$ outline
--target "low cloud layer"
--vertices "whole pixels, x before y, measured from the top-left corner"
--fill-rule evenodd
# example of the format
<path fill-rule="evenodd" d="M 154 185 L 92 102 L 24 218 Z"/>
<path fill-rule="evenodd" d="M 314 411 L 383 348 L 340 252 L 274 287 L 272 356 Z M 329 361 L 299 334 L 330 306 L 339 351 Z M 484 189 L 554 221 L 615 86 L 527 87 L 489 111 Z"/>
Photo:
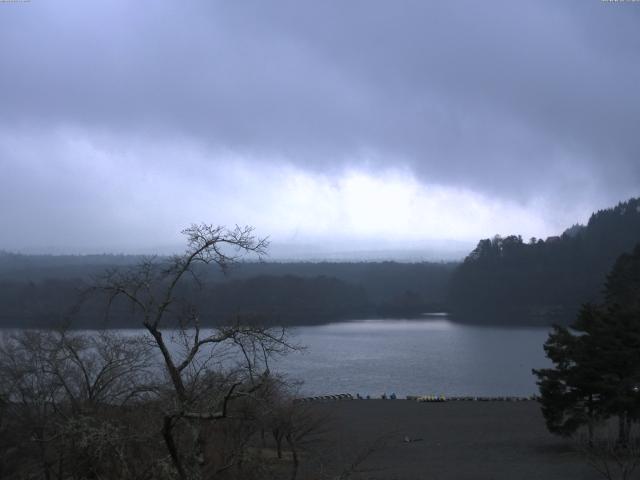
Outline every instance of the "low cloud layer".
<path fill-rule="evenodd" d="M 5 227 L 0 248 L 142 248 L 176 241 L 176 231 L 189 222 L 251 223 L 283 241 L 322 241 L 339 238 L 346 243 L 430 239 L 472 239 L 497 233 L 545 236 L 586 217 L 589 212 L 640 193 L 640 135 L 636 134 L 640 111 L 640 4 L 629 2 L 573 1 L 349 2 L 94 2 L 34 0 L 28 4 L 0 4 L 0 181 L 1 221 Z"/>

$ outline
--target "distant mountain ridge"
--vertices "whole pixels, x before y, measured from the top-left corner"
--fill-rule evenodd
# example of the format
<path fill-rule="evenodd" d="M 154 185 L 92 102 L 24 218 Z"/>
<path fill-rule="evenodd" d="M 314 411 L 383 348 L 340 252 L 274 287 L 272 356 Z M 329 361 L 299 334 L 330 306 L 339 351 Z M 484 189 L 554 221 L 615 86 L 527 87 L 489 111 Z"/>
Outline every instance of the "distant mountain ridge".
<path fill-rule="evenodd" d="M 640 198 L 632 198 L 613 207 L 594 212 L 585 226 L 576 224 L 566 229 L 562 235 L 541 240 L 533 238 L 524 243 L 521 236 L 514 235 L 481 240 L 475 248 L 453 274 L 448 295 L 448 303 L 452 310 L 464 319 L 483 322 L 492 317 L 508 318 L 509 323 L 547 323 L 551 320 L 568 322 L 582 303 L 599 300 L 606 276 L 618 256 L 632 250 L 640 241 Z"/>

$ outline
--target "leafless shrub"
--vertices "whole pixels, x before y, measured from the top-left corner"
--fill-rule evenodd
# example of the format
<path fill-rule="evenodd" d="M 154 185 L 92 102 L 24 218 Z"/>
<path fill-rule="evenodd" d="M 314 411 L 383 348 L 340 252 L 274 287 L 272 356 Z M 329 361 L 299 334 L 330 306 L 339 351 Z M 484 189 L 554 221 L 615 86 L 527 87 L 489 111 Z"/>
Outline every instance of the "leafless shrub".
<path fill-rule="evenodd" d="M 182 232 L 187 236 L 187 251 L 166 261 L 150 258 L 129 269 L 107 271 L 90 292 L 106 296 L 108 306 L 128 304 L 130 313 L 137 316 L 146 333 L 137 337 L 100 331 L 89 334 L 67 330 L 27 330 L 5 334 L 0 341 L 0 430 L 15 432 L 9 442 L 0 442 L 3 478 L 79 479 L 84 478 L 119 479 L 282 478 L 296 478 L 302 458 L 308 455 L 325 422 L 302 405 L 295 405 L 285 382 L 270 372 L 270 359 L 296 349 L 283 328 L 272 328 L 238 317 L 222 325 L 205 328 L 191 291 L 203 286 L 203 268 L 211 264 L 225 271 L 244 253 L 263 255 L 268 242 L 254 237 L 250 227 L 228 229 L 206 225 L 194 225 Z M 276 463 L 268 460 L 265 430 L 275 439 Z"/>
<path fill-rule="evenodd" d="M 66 331 L 24 330 L 2 334 L 0 341 L 0 382 L 5 413 L 4 429 L 11 429 L 12 436 L 3 449 L 3 478 L 69 478 L 73 476 L 94 474 L 103 468 L 112 473 L 119 472 L 119 478 L 141 478 L 128 473 L 146 464 L 123 454 L 137 443 L 150 446 L 148 426 L 133 433 L 132 427 L 136 422 L 125 423 L 123 412 L 155 395 L 153 384 L 149 383 L 151 375 L 151 353 L 140 339 L 101 331 L 91 335 Z"/>
<path fill-rule="evenodd" d="M 579 449 L 588 464 L 604 477 L 608 480 L 630 480 L 640 463 L 640 438 L 630 438 L 628 442 L 624 445 L 609 437 L 604 438 L 596 438 L 590 442 L 582 438 L 579 443 Z"/>
<path fill-rule="evenodd" d="M 366 464 L 375 453 L 386 448 L 394 434 L 390 433 L 387 433 L 376 438 L 364 446 L 357 450 L 340 474 L 338 478 L 340 480 L 346 480 L 354 477 L 360 474 L 370 473 L 377 470 L 370 467 L 366 467 Z"/>

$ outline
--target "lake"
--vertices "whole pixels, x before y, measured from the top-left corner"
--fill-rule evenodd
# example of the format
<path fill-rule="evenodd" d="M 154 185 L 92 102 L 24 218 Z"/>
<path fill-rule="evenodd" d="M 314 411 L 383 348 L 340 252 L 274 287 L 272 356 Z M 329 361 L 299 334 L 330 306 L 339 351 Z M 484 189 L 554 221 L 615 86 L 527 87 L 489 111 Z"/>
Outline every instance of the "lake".
<path fill-rule="evenodd" d="M 445 317 L 430 317 L 418 320 L 365 320 L 295 328 L 290 331 L 296 343 L 308 346 L 306 350 L 280 359 L 272 366 L 274 370 L 305 381 L 300 392 L 305 395 L 316 395 L 345 393 L 378 396 L 395 392 L 398 396 L 432 394 L 455 395 L 492 396 L 504 395 L 527 396 L 538 392 L 531 369 L 551 365 L 544 354 L 543 345 L 549 332 L 549 328 L 522 328 L 466 325 L 452 322 Z"/>
<path fill-rule="evenodd" d="M 286 375 L 289 379 L 302 380 L 300 395 L 309 396 L 349 393 L 379 397 L 384 393 L 402 396 L 410 395 L 481 396 L 527 396 L 538 393 L 532 368 L 543 368 L 551 364 L 544 354 L 543 345 L 550 329 L 546 327 L 532 327 L 478 326 L 453 322 L 444 315 L 430 315 L 420 319 L 395 319 L 350 321 L 313 326 L 296 327 L 289 330 L 292 342 L 307 347 L 304 351 L 291 353 L 272 361 L 270 370 Z M 145 332 L 140 329 L 118 330 L 131 335 Z"/>

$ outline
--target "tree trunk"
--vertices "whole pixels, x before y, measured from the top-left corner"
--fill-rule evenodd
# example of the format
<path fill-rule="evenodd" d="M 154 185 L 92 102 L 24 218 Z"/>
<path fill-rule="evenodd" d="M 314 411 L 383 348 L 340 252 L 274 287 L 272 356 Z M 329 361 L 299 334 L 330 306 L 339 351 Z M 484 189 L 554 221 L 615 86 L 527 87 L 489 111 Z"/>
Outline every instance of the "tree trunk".
<path fill-rule="evenodd" d="M 43 430 L 39 429 L 35 434 L 42 463 L 43 472 L 45 480 L 51 480 L 51 466 L 46 457 L 46 451 L 45 434 Z"/>
<path fill-rule="evenodd" d="M 291 480 L 296 480 L 299 465 L 299 461 L 296 448 L 295 447 L 295 443 L 290 433 L 286 437 L 286 439 L 288 444 L 292 455 L 293 465 L 292 475 Z"/>
<path fill-rule="evenodd" d="M 618 417 L 619 421 L 618 440 L 618 446 L 625 446 L 628 444 L 629 436 L 629 424 L 627 416 L 628 416 L 626 411 L 622 411 Z"/>
<path fill-rule="evenodd" d="M 186 390 L 180 372 L 175 365 L 168 349 L 165 344 L 164 340 L 162 336 L 162 332 L 153 326 L 145 324 L 146 328 L 154 338 L 163 356 L 165 362 L 165 366 L 172 382 L 180 403 L 184 403 L 186 399 Z"/>
<path fill-rule="evenodd" d="M 593 399 L 592 395 L 589 395 L 588 408 L 588 443 L 589 447 L 593 447 L 594 426 L 593 407 L 592 403 Z"/>
<path fill-rule="evenodd" d="M 181 480 L 186 480 L 187 477 L 180 459 L 173 437 L 172 433 L 173 425 L 173 419 L 169 416 L 165 416 L 162 430 L 162 434 L 166 445 L 172 460 L 173 464 L 176 469 Z"/>

